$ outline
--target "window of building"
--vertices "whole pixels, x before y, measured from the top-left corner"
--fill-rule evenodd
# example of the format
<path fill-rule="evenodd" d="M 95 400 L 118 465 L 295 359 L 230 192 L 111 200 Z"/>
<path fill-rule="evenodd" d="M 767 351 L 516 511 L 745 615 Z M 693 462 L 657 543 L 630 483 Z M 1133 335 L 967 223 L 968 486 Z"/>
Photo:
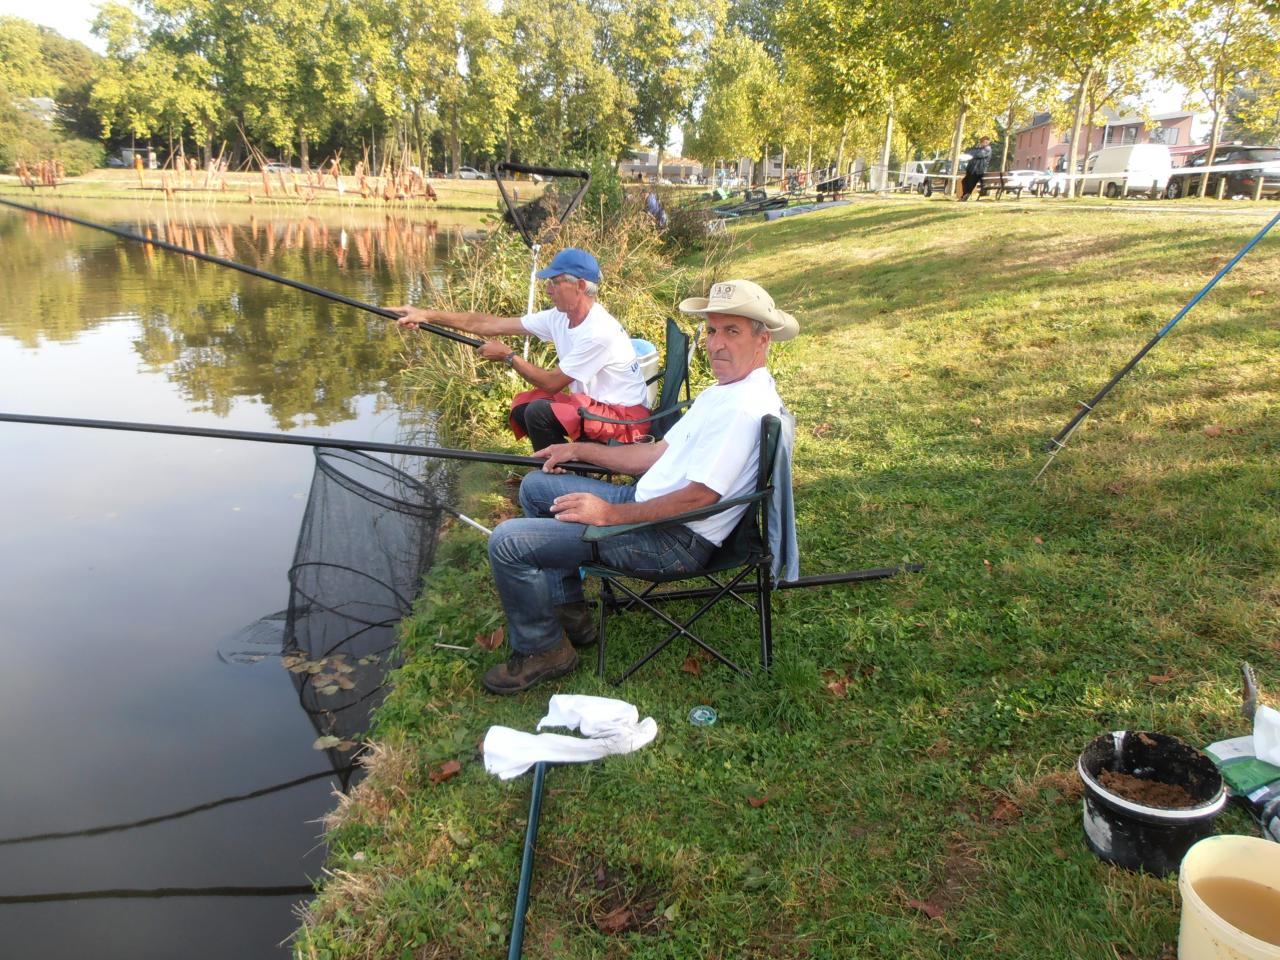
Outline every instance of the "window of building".
<path fill-rule="evenodd" d="M 1179 143 L 1180 128 L 1175 127 L 1159 127 L 1150 131 L 1150 142 L 1172 146 Z"/>

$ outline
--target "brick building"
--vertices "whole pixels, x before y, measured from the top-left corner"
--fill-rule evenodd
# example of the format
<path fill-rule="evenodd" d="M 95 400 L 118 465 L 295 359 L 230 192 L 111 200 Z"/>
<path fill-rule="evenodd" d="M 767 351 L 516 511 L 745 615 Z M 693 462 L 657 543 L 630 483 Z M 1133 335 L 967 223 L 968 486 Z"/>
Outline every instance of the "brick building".
<path fill-rule="evenodd" d="M 1191 143 L 1192 126 L 1195 118 L 1194 112 L 1184 111 L 1159 114 L 1151 117 L 1152 127 L 1148 128 L 1143 118 L 1136 115 L 1123 115 L 1108 108 L 1103 108 L 1104 125 L 1084 128 L 1082 134 L 1086 149 L 1078 155 L 1082 157 L 1090 151 L 1106 146 L 1139 143 L 1162 143 L 1168 145 L 1176 167 L 1181 164 L 1186 155 L 1197 152 L 1201 147 Z M 1029 125 L 1017 131 L 1012 164 L 1013 169 L 1058 170 L 1065 168 L 1070 147 L 1071 128 L 1059 129 L 1054 126 L 1049 113 L 1036 113 Z"/>

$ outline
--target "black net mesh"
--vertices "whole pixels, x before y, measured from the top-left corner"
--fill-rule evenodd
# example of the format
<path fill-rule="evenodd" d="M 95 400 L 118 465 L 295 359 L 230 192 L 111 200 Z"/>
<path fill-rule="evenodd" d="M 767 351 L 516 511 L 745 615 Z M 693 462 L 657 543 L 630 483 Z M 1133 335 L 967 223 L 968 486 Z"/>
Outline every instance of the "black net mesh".
<path fill-rule="evenodd" d="M 311 488 L 289 576 L 291 589 L 283 639 L 285 664 L 292 671 L 302 704 L 320 733 L 345 740 L 366 728 L 370 712 L 382 700 L 385 671 L 397 663 L 396 632 L 399 621 L 408 614 L 433 557 L 450 475 L 437 464 L 429 465 L 426 479 L 418 480 L 384 461 L 356 452 L 318 447 Z"/>

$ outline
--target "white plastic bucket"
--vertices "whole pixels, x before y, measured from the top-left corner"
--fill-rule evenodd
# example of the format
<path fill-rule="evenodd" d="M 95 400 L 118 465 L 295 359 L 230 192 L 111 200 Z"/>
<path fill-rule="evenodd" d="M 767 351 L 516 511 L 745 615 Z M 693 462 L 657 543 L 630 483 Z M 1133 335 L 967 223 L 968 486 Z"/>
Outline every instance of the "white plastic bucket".
<path fill-rule="evenodd" d="M 1280 960 L 1280 948 L 1245 932 L 1223 919 L 1208 906 L 1194 888 L 1195 884 L 1211 877 L 1225 877 L 1252 881 L 1280 891 L 1280 844 L 1258 838 L 1236 835 L 1219 835 L 1203 839 L 1191 847 L 1182 861 L 1179 873 L 1179 888 L 1182 904 L 1178 960 Z"/>
<path fill-rule="evenodd" d="M 632 338 L 631 340 L 640 368 L 641 376 L 647 381 L 658 373 L 660 368 L 660 359 L 655 346 L 651 343 L 642 339 Z M 652 410 L 656 404 L 661 384 L 659 379 L 647 385 L 647 406 Z"/>

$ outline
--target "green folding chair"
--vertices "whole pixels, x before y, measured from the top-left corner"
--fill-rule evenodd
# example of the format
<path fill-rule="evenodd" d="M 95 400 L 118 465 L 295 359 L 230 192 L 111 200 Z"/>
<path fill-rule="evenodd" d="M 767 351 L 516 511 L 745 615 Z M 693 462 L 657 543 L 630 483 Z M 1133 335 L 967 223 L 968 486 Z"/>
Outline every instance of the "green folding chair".
<path fill-rule="evenodd" d="M 649 433 L 655 441 L 661 439 L 691 402 L 689 395 L 689 370 L 691 339 L 673 319 L 668 319 L 666 327 L 666 351 L 663 369 L 646 383 L 651 383 L 661 377 L 661 385 L 657 404 L 648 417 L 631 420 L 610 418 L 580 409 L 582 419 L 614 424 L 650 424 Z"/>
<path fill-rule="evenodd" d="M 593 544 L 594 560 L 580 568 L 584 577 L 594 576 L 600 579 L 597 673 L 604 678 L 608 616 L 630 609 L 647 610 L 671 628 L 664 638 L 630 666 L 613 682 L 619 685 L 681 635 L 741 675 L 749 672 L 691 630 L 694 624 L 722 600 L 731 598 L 755 610 L 758 622 L 761 666 L 768 671 L 772 660 L 772 558 L 767 537 L 774 475 L 781 435 L 781 421 L 775 416 L 762 417 L 757 482 L 752 492 L 658 521 L 610 526 L 588 526 L 582 539 Z M 609 566 L 600 561 L 598 543 L 628 532 L 679 525 L 713 515 L 742 504 L 748 506 L 732 532 L 700 571 L 647 576 Z M 675 619 L 655 605 L 673 600 L 704 599 L 703 603 L 684 622 Z M 660 590 L 660 586 L 681 581 L 707 582 L 705 586 Z M 628 581 L 648 584 L 634 589 Z"/>

